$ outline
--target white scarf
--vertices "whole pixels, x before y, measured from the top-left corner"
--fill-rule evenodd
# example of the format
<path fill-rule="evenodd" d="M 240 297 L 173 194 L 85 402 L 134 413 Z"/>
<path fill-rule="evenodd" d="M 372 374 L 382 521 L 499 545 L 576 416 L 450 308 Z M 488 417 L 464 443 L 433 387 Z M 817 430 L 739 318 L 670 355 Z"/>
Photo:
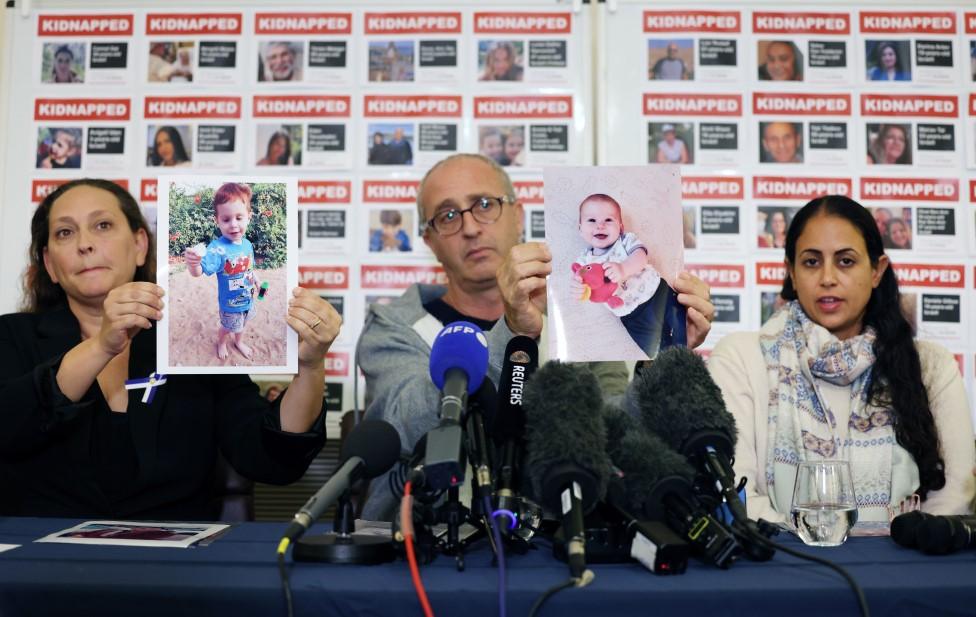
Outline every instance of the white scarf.
<path fill-rule="evenodd" d="M 797 466 L 800 461 L 846 460 L 850 463 L 860 520 L 887 520 L 887 507 L 891 501 L 892 449 L 896 443 L 891 410 L 870 405 L 867 399 L 872 366 L 875 360 L 873 349 L 876 334 L 870 326 L 861 334 L 842 341 L 807 317 L 798 301 L 793 301 L 767 321 L 760 331 L 760 345 L 766 365 L 769 385 L 768 421 L 770 437 L 767 448 L 766 479 L 774 506 L 780 512 L 789 513 Z M 834 414 L 825 406 L 818 385 L 821 380 L 839 386 L 850 386 L 851 414 L 847 427 L 838 427 Z"/>

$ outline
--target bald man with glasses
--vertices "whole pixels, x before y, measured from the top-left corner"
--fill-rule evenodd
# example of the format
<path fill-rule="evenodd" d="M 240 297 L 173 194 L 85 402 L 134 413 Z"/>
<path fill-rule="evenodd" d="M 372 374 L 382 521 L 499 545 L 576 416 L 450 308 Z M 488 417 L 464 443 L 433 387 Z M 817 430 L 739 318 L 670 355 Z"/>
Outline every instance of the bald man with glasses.
<path fill-rule="evenodd" d="M 543 333 L 546 298 L 546 278 L 551 272 L 551 254 L 544 242 L 521 243 L 525 215 L 507 174 L 497 163 L 482 155 L 456 154 L 434 165 L 420 183 L 417 195 L 418 215 L 423 222 L 423 239 L 443 267 L 449 280 L 445 286 L 415 284 L 389 305 L 371 304 L 357 348 L 357 360 L 366 378 L 367 402 L 366 417 L 387 420 L 399 431 L 404 452 L 410 452 L 421 437 L 437 425 L 439 393 L 428 375 L 430 347 L 443 325 L 460 320 L 473 322 L 484 330 L 489 344 L 489 379 L 498 384 L 506 344 L 516 335 L 528 336 L 541 342 L 540 358 L 546 358 Z M 708 285 L 684 272 L 677 281 L 678 301 L 688 308 L 688 345 L 697 346 L 707 335 L 715 310 L 709 300 Z M 396 504 L 383 477 L 372 484 L 370 497 L 364 508 L 363 519 L 391 520 Z M 592 367 L 603 384 L 622 393 L 628 377 L 622 363 L 593 363 Z"/>

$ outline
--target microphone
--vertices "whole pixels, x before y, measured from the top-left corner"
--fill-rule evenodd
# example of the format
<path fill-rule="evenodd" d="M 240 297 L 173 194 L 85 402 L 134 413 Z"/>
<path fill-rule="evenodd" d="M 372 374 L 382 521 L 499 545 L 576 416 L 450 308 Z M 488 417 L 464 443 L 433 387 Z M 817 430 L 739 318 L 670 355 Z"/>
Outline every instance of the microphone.
<path fill-rule="evenodd" d="M 684 457 L 673 450 L 658 437 L 644 430 L 624 412 L 609 407 L 604 413 L 608 430 L 608 451 L 614 464 L 621 472 L 618 482 L 612 482 L 607 495 L 608 503 L 625 513 L 629 512 L 643 520 L 664 522 L 686 542 L 697 557 L 708 563 L 724 569 L 730 567 L 741 552 L 741 548 L 732 534 L 706 510 L 699 505 L 693 493 L 692 484 L 695 472 Z M 681 549 L 671 547 L 672 552 L 668 557 L 677 560 L 681 558 Z M 646 534 L 648 543 L 658 544 L 658 540 L 668 541 L 666 537 L 656 538 Z M 653 571 L 658 574 L 662 564 L 656 563 Z M 669 565 L 672 573 L 678 561 Z M 688 549 L 683 548 L 685 562 Z M 634 538 L 636 544 L 647 544 Z"/>
<path fill-rule="evenodd" d="M 501 526 L 504 532 L 517 528 L 520 511 L 518 495 L 519 463 L 525 429 L 525 413 L 522 406 L 525 383 L 533 374 L 538 366 L 539 347 L 531 337 L 515 336 L 507 344 L 501 370 L 498 393 L 498 411 L 492 433 L 495 443 L 500 446 L 500 462 L 497 475 L 497 507 L 494 514 L 507 516 L 510 523 Z"/>
<path fill-rule="evenodd" d="M 293 542 L 298 538 L 333 504 L 357 481 L 363 478 L 371 479 L 388 471 L 398 459 L 400 451 L 400 438 L 396 430 L 389 423 L 379 420 L 364 420 L 358 424 L 345 440 L 340 456 L 342 465 L 331 477 L 305 504 L 295 515 L 293 520 L 286 529 L 283 537 Z"/>
<path fill-rule="evenodd" d="M 583 517 L 605 495 L 610 471 L 610 462 L 606 452 L 606 431 L 600 411 L 602 407 L 602 394 L 595 376 L 584 366 L 551 361 L 539 369 L 527 383 L 524 392 L 524 407 L 526 415 L 526 440 L 527 454 L 526 467 L 533 494 L 546 509 L 562 514 L 567 557 L 571 576 L 580 586 L 586 584 L 593 577 L 585 567 L 585 536 Z"/>
<path fill-rule="evenodd" d="M 943 555 L 953 553 L 965 549 L 976 547 L 976 515 L 953 515 L 949 516 L 925 515 L 918 526 L 916 537 L 918 548 L 928 555 Z"/>
<path fill-rule="evenodd" d="M 701 357 L 685 347 L 674 346 L 661 351 L 654 362 L 635 379 L 631 386 L 645 427 L 674 449 L 685 455 L 696 469 L 705 474 L 706 480 L 699 488 L 714 492 L 728 508 L 735 522 L 733 529 L 746 541 L 748 536 L 765 539 L 757 524 L 748 517 L 745 505 L 740 499 L 731 462 L 734 457 L 736 430 L 734 418 L 726 409 L 721 391 L 712 379 Z M 769 560 L 775 552 L 764 543 L 747 542 L 745 547 L 751 560 Z"/>
<path fill-rule="evenodd" d="M 466 419 L 466 425 L 468 454 L 475 477 L 475 486 L 478 498 L 477 503 L 481 504 L 484 497 L 491 497 L 491 490 L 493 485 L 491 461 L 491 453 L 488 443 L 487 433 L 494 424 L 497 416 L 498 394 L 494 385 L 491 380 L 485 379 L 479 388 L 468 400 L 468 411 Z M 491 512 L 485 512 L 486 517 Z"/>
<path fill-rule="evenodd" d="M 464 480 L 463 429 L 461 425 L 468 397 L 480 387 L 488 368 L 488 349 L 487 340 L 479 327 L 468 322 L 460 321 L 446 325 L 437 336 L 431 348 L 429 371 L 431 379 L 442 393 L 440 408 L 440 425 L 428 432 L 425 468 L 428 486 L 435 489 L 445 489 L 460 485 Z"/>
<path fill-rule="evenodd" d="M 922 522 L 933 516 L 917 510 L 897 515 L 891 522 L 890 527 L 890 537 L 899 545 L 906 548 L 918 548 L 917 533 Z"/>

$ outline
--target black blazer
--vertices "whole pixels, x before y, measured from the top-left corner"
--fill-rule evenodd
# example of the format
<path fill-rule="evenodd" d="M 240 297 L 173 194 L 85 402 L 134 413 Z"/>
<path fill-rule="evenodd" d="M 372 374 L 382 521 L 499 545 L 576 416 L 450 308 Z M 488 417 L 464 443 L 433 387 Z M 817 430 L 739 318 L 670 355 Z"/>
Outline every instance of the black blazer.
<path fill-rule="evenodd" d="M 308 433 L 287 433 L 280 430 L 278 402 L 268 404 L 252 381 L 245 375 L 170 375 L 150 404 L 142 403 L 143 389 L 130 390 L 127 410 L 131 435 L 138 463 L 132 479 L 112 498 L 98 481 L 97 448 L 103 442 L 109 407 L 96 381 L 80 402 L 73 403 L 60 392 L 54 377 L 64 354 L 81 341 L 80 326 L 66 305 L 41 314 L 18 313 L 0 316 L 0 513 L 5 515 L 203 520 L 215 516 L 210 508 L 217 448 L 240 474 L 259 482 L 285 485 L 299 479 L 325 442 L 324 409 Z M 139 331 L 131 343 L 128 378 L 146 378 L 156 367 L 155 329 Z"/>

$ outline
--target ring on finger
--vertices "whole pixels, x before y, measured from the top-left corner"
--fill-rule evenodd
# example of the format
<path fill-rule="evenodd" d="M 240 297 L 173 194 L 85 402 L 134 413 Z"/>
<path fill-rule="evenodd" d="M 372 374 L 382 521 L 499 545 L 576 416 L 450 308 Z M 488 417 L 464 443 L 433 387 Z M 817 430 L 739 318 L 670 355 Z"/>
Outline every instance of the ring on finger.
<path fill-rule="evenodd" d="M 315 329 L 322 321 L 321 319 L 317 319 L 315 323 L 311 325 L 310 324 L 310 329 L 315 330 Z"/>

